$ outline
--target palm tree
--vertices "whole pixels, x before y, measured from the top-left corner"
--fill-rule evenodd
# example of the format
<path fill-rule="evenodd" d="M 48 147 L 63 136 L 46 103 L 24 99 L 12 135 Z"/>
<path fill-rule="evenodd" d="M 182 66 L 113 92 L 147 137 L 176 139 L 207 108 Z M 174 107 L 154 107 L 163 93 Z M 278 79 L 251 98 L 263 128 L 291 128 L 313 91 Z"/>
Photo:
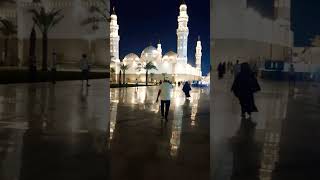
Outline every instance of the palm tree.
<path fill-rule="evenodd" d="M 42 57 L 43 55 L 42 64 L 42 69 L 43 71 L 47 71 L 47 66 L 48 46 L 48 34 L 64 17 L 61 13 L 62 9 L 56 10 L 57 9 L 53 9 L 47 12 L 46 11 L 44 7 L 41 7 L 40 11 L 39 11 L 35 9 L 31 9 L 29 12 L 33 14 L 33 16 L 32 18 L 34 22 L 41 32 L 42 34 Z"/>
<path fill-rule="evenodd" d="M 16 34 L 17 34 L 17 26 L 15 25 L 10 21 L 9 20 L 0 18 L 0 23 L 3 25 L 0 27 L 0 31 L 5 38 L 4 41 L 4 60 L 7 60 L 8 54 L 8 43 L 10 38 Z"/>
<path fill-rule="evenodd" d="M 123 84 L 125 84 L 125 75 L 126 69 L 127 71 L 129 69 L 129 65 L 121 64 L 120 69 L 122 70 L 123 74 Z"/>
<path fill-rule="evenodd" d="M 146 87 L 148 84 L 148 77 L 149 71 L 153 69 L 158 70 L 156 66 L 150 61 L 150 63 L 149 61 L 146 65 L 142 66 L 140 63 L 136 69 L 140 71 L 142 70 L 140 69 L 144 69 L 146 72 Z"/>
<path fill-rule="evenodd" d="M 106 15 L 110 14 L 109 7 L 106 0 L 99 0 L 98 3 L 99 4 L 93 5 L 89 8 L 89 12 L 91 13 L 91 16 L 86 19 L 83 21 L 82 21 L 81 25 L 86 25 L 90 24 L 92 25 L 92 29 L 95 30 L 99 29 L 98 23 L 105 23 L 106 26 L 109 21 L 110 23 L 110 18 Z"/>
<path fill-rule="evenodd" d="M 110 70 L 110 72 L 111 80 L 114 81 L 115 68 L 111 67 Z"/>

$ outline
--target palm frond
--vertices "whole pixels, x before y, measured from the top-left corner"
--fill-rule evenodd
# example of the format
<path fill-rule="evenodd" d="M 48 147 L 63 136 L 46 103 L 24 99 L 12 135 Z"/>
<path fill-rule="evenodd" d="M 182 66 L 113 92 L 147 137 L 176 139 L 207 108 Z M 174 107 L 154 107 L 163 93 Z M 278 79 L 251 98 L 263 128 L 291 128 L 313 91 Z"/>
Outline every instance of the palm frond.
<path fill-rule="evenodd" d="M 35 9 L 32 9 L 28 11 L 33 14 L 33 16 L 32 18 L 34 22 L 41 31 L 42 32 L 48 32 L 61 21 L 64 17 L 63 15 L 60 15 L 62 11 L 62 9 L 53 9 L 48 12 L 46 12 L 44 7 L 41 7 L 39 11 Z"/>
<path fill-rule="evenodd" d="M 12 22 L 6 19 L 2 19 L 1 17 L 0 22 L 1 26 L 2 25 L 0 30 L 3 35 L 6 36 L 11 36 L 17 34 L 17 26 Z"/>
<path fill-rule="evenodd" d="M 81 22 L 81 25 L 85 25 L 99 23 L 105 22 L 105 19 L 100 17 L 90 17 L 86 19 Z"/>

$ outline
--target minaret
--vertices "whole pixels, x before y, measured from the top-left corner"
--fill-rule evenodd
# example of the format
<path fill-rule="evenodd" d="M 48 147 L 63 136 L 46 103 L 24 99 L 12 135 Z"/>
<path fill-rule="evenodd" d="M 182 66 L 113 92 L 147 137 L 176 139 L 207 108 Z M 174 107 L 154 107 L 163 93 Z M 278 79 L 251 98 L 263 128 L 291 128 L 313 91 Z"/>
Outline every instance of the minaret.
<path fill-rule="evenodd" d="M 275 18 L 278 19 L 284 20 L 288 22 L 289 24 L 291 21 L 291 0 L 275 0 L 274 3 Z"/>
<path fill-rule="evenodd" d="M 162 56 L 162 48 L 160 40 L 159 41 L 157 45 L 157 49 L 160 55 Z"/>
<path fill-rule="evenodd" d="M 184 0 L 182 0 L 180 7 L 180 12 L 178 18 L 177 40 L 177 47 L 178 61 L 183 63 L 187 64 L 187 51 L 189 30 L 188 27 L 188 22 L 189 18 L 187 12 L 187 6 Z"/>
<path fill-rule="evenodd" d="M 117 22 L 117 16 L 115 12 L 115 8 L 113 8 L 111 16 L 110 29 L 110 49 L 111 61 L 114 62 L 120 62 L 119 55 L 119 45 L 120 37 L 118 32 L 119 30 L 119 26 Z"/>
<path fill-rule="evenodd" d="M 199 71 L 201 71 L 201 65 L 202 51 L 202 47 L 200 37 L 199 35 L 196 48 L 196 55 L 195 53 L 196 59 L 196 69 Z"/>
<path fill-rule="evenodd" d="M 283 36 L 285 37 L 284 41 L 287 45 L 288 47 L 292 47 L 293 45 L 293 41 L 291 31 L 291 0 L 275 0 L 274 3 L 274 7 L 275 15 L 274 13 L 275 19 L 277 19 L 279 22 L 281 27 L 286 29 L 285 30 L 286 34 Z M 287 56 L 289 56 L 289 52 L 287 52 Z M 287 50 L 284 51 L 288 51 L 288 48 Z"/>

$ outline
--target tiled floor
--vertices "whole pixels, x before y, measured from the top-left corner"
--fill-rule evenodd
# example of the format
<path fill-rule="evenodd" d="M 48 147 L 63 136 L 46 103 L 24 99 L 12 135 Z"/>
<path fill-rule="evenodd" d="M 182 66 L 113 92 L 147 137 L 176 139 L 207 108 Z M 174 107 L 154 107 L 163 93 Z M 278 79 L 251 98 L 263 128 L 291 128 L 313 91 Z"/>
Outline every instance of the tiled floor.
<path fill-rule="evenodd" d="M 262 91 L 256 94 L 256 103 L 260 112 L 254 114 L 252 120 L 257 123 L 256 127 L 251 121 L 240 118 L 240 109 L 238 101 L 229 90 L 232 82 L 232 77 L 227 77 L 222 80 L 213 79 L 214 84 L 214 88 L 212 88 L 211 125 L 210 139 L 211 143 L 211 179 L 218 180 L 282 180 L 309 179 L 320 179 L 316 169 L 320 169 L 319 165 L 320 159 L 320 146 L 314 140 L 319 139 L 320 99 L 319 85 L 311 83 L 298 83 L 296 88 L 289 87 L 287 83 L 283 82 L 259 81 L 262 87 Z"/>
<path fill-rule="evenodd" d="M 112 179 L 131 180 L 170 180 L 177 179 L 192 180 L 209 179 L 210 170 L 209 167 L 210 159 L 209 140 L 209 119 L 210 115 L 209 108 L 209 89 L 200 89 L 194 88 L 191 93 L 191 100 L 186 100 L 181 90 L 183 87 L 175 87 L 170 110 L 168 123 L 162 123 L 159 112 L 159 104 L 155 103 L 157 92 L 157 87 L 141 87 L 138 89 L 134 88 L 120 89 L 111 89 L 111 133 L 111 165 L 111 175 Z"/>
<path fill-rule="evenodd" d="M 68 180 L 75 179 L 80 180 L 109 179 L 109 167 L 107 143 L 108 138 L 108 115 L 109 103 L 107 97 L 109 93 L 107 80 L 100 80 L 98 81 L 91 81 L 91 88 L 81 87 L 81 81 L 58 82 L 55 86 L 47 83 L 7 85 L 0 85 L 0 180 Z"/>

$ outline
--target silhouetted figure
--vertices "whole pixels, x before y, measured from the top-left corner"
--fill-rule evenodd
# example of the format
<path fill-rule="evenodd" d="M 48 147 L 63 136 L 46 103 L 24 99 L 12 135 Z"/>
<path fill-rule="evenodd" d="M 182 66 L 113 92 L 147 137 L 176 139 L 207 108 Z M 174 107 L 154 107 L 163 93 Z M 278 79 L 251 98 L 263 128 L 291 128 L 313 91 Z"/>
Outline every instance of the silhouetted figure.
<path fill-rule="evenodd" d="M 234 67 L 233 62 L 230 62 L 230 74 L 233 74 L 234 72 Z"/>
<path fill-rule="evenodd" d="M 86 85 L 89 87 L 90 86 L 89 81 L 89 63 L 87 57 L 87 55 L 85 54 L 83 54 L 81 59 L 80 62 L 80 67 L 82 71 L 82 83 L 83 85 L 83 81 L 86 80 Z"/>
<path fill-rule="evenodd" d="M 222 66 L 223 76 L 226 72 L 226 63 L 224 62 L 223 61 Z"/>
<path fill-rule="evenodd" d="M 237 60 L 235 65 L 233 66 L 234 76 L 236 79 L 236 76 L 240 73 L 241 69 L 239 62 L 239 60 Z"/>
<path fill-rule="evenodd" d="M 156 102 L 157 103 L 159 99 L 159 96 L 161 99 L 161 112 L 162 118 L 164 118 L 167 123 L 168 121 L 168 116 L 170 105 L 171 91 L 173 88 L 173 86 L 166 77 L 165 79 L 161 85 L 160 84 L 158 93 L 157 97 Z M 161 95 L 161 98 L 160 96 Z"/>
<path fill-rule="evenodd" d="M 191 87 L 189 83 L 190 82 L 185 82 L 184 87 L 183 85 L 183 89 L 182 89 L 185 94 L 186 98 L 192 97 L 190 95 Z"/>
<path fill-rule="evenodd" d="M 136 89 L 138 90 L 139 83 L 137 78 L 135 81 L 136 85 Z"/>
<path fill-rule="evenodd" d="M 247 63 L 242 63 L 241 66 L 241 70 L 239 74 L 236 77 L 234 81 L 231 89 L 236 97 L 239 99 L 241 107 L 241 115 L 242 117 L 246 117 L 246 112 L 251 118 L 251 113 L 254 112 L 258 112 L 258 110 L 255 104 L 254 99 L 254 93 L 255 93 L 261 90 L 260 86 L 258 82 L 250 68 L 249 64 Z"/>
<path fill-rule="evenodd" d="M 258 71 L 259 71 L 257 63 L 256 62 L 252 64 L 252 70 L 255 77 L 258 77 Z"/>
<path fill-rule="evenodd" d="M 294 88 L 295 86 L 296 78 L 295 73 L 295 69 L 293 64 L 290 64 L 289 71 L 288 76 L 289 74 L 289 85 L 290 87 L 292 83 Z"/>
<path fill-rule="evenodd" d="M 217 70 L 218 72 L 218 78 L 221 79 L 222 79 L 224 74 L 223 71 L 223 67 L 222 63 L 219 63 Z"/>
<path fill-rule="evenodd" d="M 181 84 L 181 83 L 179 80 L 178 85 L 179 88 Z"/>

